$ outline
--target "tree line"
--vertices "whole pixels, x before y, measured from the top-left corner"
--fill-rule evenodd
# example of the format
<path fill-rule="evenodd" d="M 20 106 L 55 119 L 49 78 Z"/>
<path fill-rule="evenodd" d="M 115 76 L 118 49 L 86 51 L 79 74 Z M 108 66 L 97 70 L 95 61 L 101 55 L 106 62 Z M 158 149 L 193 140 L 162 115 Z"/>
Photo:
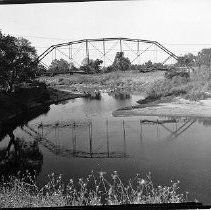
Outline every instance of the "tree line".
<path fill-rule="evenodd" d="M 100 66 L 103 62 L 102 60 L 98 59 L 95 60 L 86 58 L 83 60 L 81 66 L 78 68 L 75 67 L 73 63 L 69 63 L 65 60 L 63 59 L 57 60 L 53 60 L 50 66 L 46 72 L 54 74 L 61 73 L 69 73 L 73 71 L 82 71 L 87 73 L 88 74 L 102 73 L 106 73 L 114 71 L 120 71 L 137 70 L 140 72 L 147 72 L 155 70 L 165 70 L 171 67 L 172 67 L 172 66 L 166 65 L 162 63 L 154 63 L 150 60 L 142 64 L 132 64 L 130 60 L 126 57 L 124 56 L 124 52 L 117 52 L 113 62 L 110 66 L 104 67 Z M 191 53 L 186 54 L 178 57 L 178 61 L 173 65 L 173 67 L 181 67 L 189 66 L 196 67 L 202 67 L 202 66 L 210 68 L 211 66 L 211 48 L 207 48 L 209 49 L 202 49 L 196 56 Z"/>
<path fill-rule="evenodd" d="M 47 73 L 53 74 L 64 73 L 70 73 L 74 71 L 82 71 L 88 74 L 104 73 L 109 72 L 116 71 L 120 71 L 137 70 L 141 72 L 146 72 L 155 69 L 160 69 L 169 67 L 160 63 L 153 63 L 149 59 L 149 61 L 143 64 L 137 65 L 132 64 L 129 58 L 125 57 L 124 52 L 117 52 L 113 62 L 110 66 L 106 67 L 102 67 L 103 60 L 97 59 L 96 60 L 85 58 L 79 68 L 76 68 L 73 63 L 69 63 L 69 62 L 63 59 L 57 60 L 53 60 L 51 64 L 48 69 L 44 66 L 38 62 L 38 58 L 36 49 L 31 45 L 30 41 L 24 38 L 19 38 L 12 36 L 8 35 L 4 35 L 0 29 L 0 88 L 4 88 L 8 92 L 14 91 L 16 87 L 25 82 L 30 82 L 34 80 L 37 75 L 41 75 Z M 189 53 L 179 57 L 178 62 L 174 66 L 176 67 L 184 65 L 190 65 L 194 67 L 200 67 L 204 66 L 210 68 L 211 66 L 211 48 L 203 49 L 196 55 Z"/>

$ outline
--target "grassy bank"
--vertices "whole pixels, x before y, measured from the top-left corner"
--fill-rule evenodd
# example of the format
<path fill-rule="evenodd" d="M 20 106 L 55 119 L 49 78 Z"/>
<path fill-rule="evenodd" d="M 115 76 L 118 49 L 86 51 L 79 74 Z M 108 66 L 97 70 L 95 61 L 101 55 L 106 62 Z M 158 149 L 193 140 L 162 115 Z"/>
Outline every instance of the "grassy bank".
<path fill-rule="evenodd" d="M 154 82 L 154 83 L 145 90 L 147 95 L 146 99 L 138 102 L 142 104 L 147 103 L 154 101 L 158 101 L 162 102 L 163 101 L 170 100 L 178 96 L 180 96 L 186 99 L 191 100 L 200 100 L 205 99 L 210 96 L 211 90 L 211 69 L 203 67 L 204 68 L 197 68 L 194 72 L 190 73 L 190 78 L 180 77 L 182 76 L 176 76 L 171 79 L 163 78 Z"/>
<path fill-rule="evenodd" d="M 133 93 L 145 95 L 147 96 L 146 100 L 141 103 L 147 103 L 151 101 L 159 100 L 163 100 L 163 98 L 168 98 L 168 100 L 177 96 L 181 96 L 186 99 L 193 100 L 197 100 L 204 99 L 208 96 L 211 89 L 211 69 L 204 67 L 196 68 L 194 72 L 190 73 L 190 77 L 188 78 L 183 77 L 179 76 L 175 76 L 171 79 L 164 78 L 164 72 L 139 73 L 137 72 L 113 72 L 105 74 L 87 75 L 58 75 L 54 77 L 43 77 L 39 80 L 46 82 L 46 84 L 52 87 L 57 87 L 66 88 L 74 92 L 83 92 L 83 90 L 92 89 L 109 91 L 110 90 L 125 91 L 129 93 Z"/>
<path fill-rule="evenodd" d="M 108 205 L 133 204 L 169 203 L 176 203 L 187 202 L 187 194 L 183 194 L 179 193 L 179 188 L 178 186 L 179 182 L 171 183 L 170 187 L 164 186 L 160 186 L 154 187 L 150 174 L 143 179 L 138 175 L 132 179 L 126 184 L 123 183 L 117 172 L 112 173 L 110 179 L 106 178 L 106 173 L 100 172 L 97 176 L 93 172 L 85 179 L 79 179 L 76 183 L 71 179 L 66 186 L 62 181 L 62 177 L 55 178 L 53 174 L 49 177 L 49 182 L 43 187 L 39 189 L 34 180 L 30 175 L 25 176 L 25 178 L 10 177 L 8 181 L 4 181 L 0 189 L 0 208 L 36 207 L 70 206 L 99 205 L 105 204 Z"/>
<path fill-rule="evenodd" d="M 153 83 L 157 80 L 163 78 L 163 72 L 142 73 L 134 72 L 112 72 L 110 73 L 99 74 L 91 75 L 81 75 L 77 74 L 73 75 L 58 75 L 54 77 L 44 77 L 40 78 L 40 81 L 44 81 L 48 85 L 52 87 L 65 86 L 74 92 L 80 91 L 87 90 L 87 88 L 90 88 L 98 90 L 100 89 L 103 90 L 121 90 L 126 91 L 130 93 L 139 93 L 146 89 L 146 87 Z"/>

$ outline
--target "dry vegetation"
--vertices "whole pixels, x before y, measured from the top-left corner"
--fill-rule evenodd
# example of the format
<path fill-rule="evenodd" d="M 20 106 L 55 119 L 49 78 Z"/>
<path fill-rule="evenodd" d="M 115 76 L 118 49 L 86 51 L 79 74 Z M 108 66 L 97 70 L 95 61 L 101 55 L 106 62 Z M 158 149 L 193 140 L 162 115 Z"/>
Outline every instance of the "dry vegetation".
<path fill-rule="evenodd" d="M 24 176 L 25 178 L 10 177 L 9 181 L 4 181 L 0 189 L 0 207 L 3 208 L 36 207 L 70 206 L 100 205 L 140 204 L 163 203 L 176 203 L 187 202 L 187 194 L 185 195 L 178 192 L 179 188 L 178 186 L 179 182 L 171 183 L 171 186 L 159 186 L 155 187 L 152 182 L 150 174 L 143 179 L 138 175 L 126 184 L 123 183 L 116 171 L 111 174 L 111 179 L 110 183 L 105 177 L 106 172 L 101 172 L 96 176 L 93 171 L 86 179 L 80 179 L 75 183 L 71 178 L 66 186 L 62 181 L 62 177 L 55 178 L 54 173 L 49 177 L 49 181 L 43 188 L 38 188 L 34 181 L 34 177 L 32 177 L 28 174 Z"/>
<path fill-rule="evenodd" d="M 210 96 L 211 88 L 211 69 L 209 68 L 204 67 L 202 68 L 196 68 L 194 72 L 190 73 L 190 78 L 186 78 L 178 76 L 176 76 L 171 79 L 164 79 L 158 80 L 154 83 L 146 90 L 147 94 L 147 101 L 154 100 L 159 100 L 163 98 L 168 97 L 172 98 L 176 96 L 180 96 L 186 99 L 193 100 L 199 100 L 204 99 Z"/>
<path fill-rule="evenodd" d="M 54 77 L 43 77 L 39 80 L 46 82 L 46 84 L 51 86 L 53 87 L 64 86 L 74 91 L 83 91 L 83 89 L 92 88 L 96 89 L 109 90 L 123 90 L 132 93 L 139 93 L 146 89 L 149 85 L 162 78 L 164 73 L 162 72 L 145 73 L 131 72 L 112 72 L 110 73 L 99 74 L 91 75 L 81 75 L 77 74 L 73 75 L 58 75 Z"/>

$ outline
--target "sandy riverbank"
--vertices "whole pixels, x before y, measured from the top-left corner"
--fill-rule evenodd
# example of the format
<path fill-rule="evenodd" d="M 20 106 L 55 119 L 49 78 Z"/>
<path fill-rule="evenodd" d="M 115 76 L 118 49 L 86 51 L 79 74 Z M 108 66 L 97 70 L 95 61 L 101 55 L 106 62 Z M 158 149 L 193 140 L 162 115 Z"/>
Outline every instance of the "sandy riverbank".
<path fill-rule="evenodd" d="M 211 117 L 211 98 L 205 100 L 195 101 L 191 101 L 183 99 L 179 97 L 176 97 L 175 99 L 170 102 L 165 102 L 161 103 L 153 104 L 138 105 L 134 107 L 129 107 L 120 109 L 113 112 L 113 116 L 118 117 L 143 116 L 168 116 L 189 117 L 195 117 L 199 118 L 204 117 Z"/>

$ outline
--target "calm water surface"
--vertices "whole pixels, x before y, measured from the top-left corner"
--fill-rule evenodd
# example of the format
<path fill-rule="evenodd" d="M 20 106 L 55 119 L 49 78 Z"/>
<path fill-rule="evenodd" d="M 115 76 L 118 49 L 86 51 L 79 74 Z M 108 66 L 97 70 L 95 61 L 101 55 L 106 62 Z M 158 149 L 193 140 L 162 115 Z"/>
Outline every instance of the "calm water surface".
<path fill-rule="evenodd" d="M 180 185 L 181 191 L 189 191 L 189 199 L 196 199 L 206 204 L 211 204 L 211 152 L 210 129 L 211 121 L 207 120 L 189 119 L 182 118 L 182 119 L 159 117 L 148 117 L 142 116 L 137 117 L 117 118 L 112 116 L 112 111 L 121 107 L 132 105 L 136 103 L 140 96 L 122 97 L 116 97 L 103 93 L 101 100 L 95 100 L 80 98 L 67 101 L 62 104 L 55 105 L 51 105 L 48 113 L 30 121 L 27 126 L 19 127 L 12 133 L 16 136 L 32 142 L 36 140 L 36 134 L 42 135 L 45 140 L 39 142 L 39 147 L 42 157 L 39 167 L 38 183 L 42 185 L 48 181 L 48 175 L 53 172 L 56 174 L 62 174 L 65 180 L 71 178 L 76 179 L 82 177 L 86 178 L 89 173 L 93 170 L 97 172 L 106 171 L 108 178 L 115 169 L 125 181 L 139 173 L 144 176 L 150 171 L 152 175 L 153 182 L 157 185 L 170 185 L 171 180 L 175 181 L 180 180 Z M 5 148 L 9 141 L 9 136 L 0 142 L 0 148 Z M 50 126 L 39 126 L 41 122 L 44 125 L 48 124 Z M 74 121 L 76 126 L 67 126 L 72 124 Z M 58 121 L 60 126 L 55 126 Z"/>

